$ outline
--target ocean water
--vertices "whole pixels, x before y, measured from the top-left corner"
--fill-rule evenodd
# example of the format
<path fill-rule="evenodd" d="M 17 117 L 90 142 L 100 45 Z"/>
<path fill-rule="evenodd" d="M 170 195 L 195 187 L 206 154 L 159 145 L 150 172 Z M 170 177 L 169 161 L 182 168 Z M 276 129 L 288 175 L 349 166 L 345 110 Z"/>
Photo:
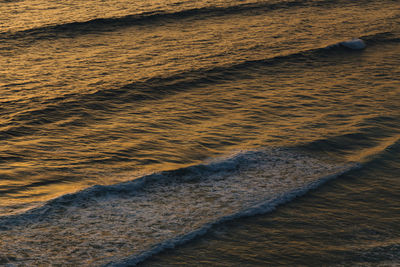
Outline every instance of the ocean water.
<path fill-rule="evenodd" d="M 400 3 L 394 0 L 360 1 L 325 0 L 263 1 L 252 0 L 214 1 L 201 0 L 131 1 L 118 0 L 87 1 L 0 0 L 0 265 L 11 266 L 203 266 L 398 266 L 400 261 Z M 363 49 L 350 49 L 342 44 L 357 37 L 367 46 Z"/>

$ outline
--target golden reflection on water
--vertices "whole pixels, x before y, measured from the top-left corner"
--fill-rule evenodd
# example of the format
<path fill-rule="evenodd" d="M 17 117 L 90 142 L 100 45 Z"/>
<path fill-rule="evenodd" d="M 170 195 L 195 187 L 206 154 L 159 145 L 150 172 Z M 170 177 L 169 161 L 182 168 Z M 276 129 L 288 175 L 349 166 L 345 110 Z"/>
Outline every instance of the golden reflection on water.
<path fill-rule="evenodd" d="M 0 181 L 5 193 L 1 198 L 2 203 L 27 203 L 46 200 L 96 184 L 110 184 L 130 180 L 155 171 L 170 170 L 201 163 L 208 159 L 250 149 L 273 146 L 292 146 L 363 131 L 363 125 L 369 120 L 391 112 L 389 105 L 398 107 L 398 87 L 393 86 L 393 79 L 378 79 L 384 75 L 390 76 L 398 70 L 398 48 L 393 46 L 353 53 L 346 52 L 323 56 L 311 52 L 335 43 L 345 37 L 358 36 L 360 31 L 372 35 L 382 31 L 380 23 L 370 25 L 369 21 L 382 22 L 396 15 L 396 9 L 368 13 L 363 10 L 340 6 L 329 9 L 318 6 L 300 6 L 293 9 L 278 10 L 246 11 L 246 15 L 233 12 L 228 16 L 212 14 L 200 20 L 190 16 L 184 19 L 160 21 L 149 26 L 142 24 L 120 26 L 101 32 L 58 31 L 48 26 L 52 18 L 57 17 L 52 23 L 65 22 L 65 15 L 50 9 L 34 23 L 30 27 L 45 25 L 51 33 L 45 31 L 27 38 L 12 38 L 2 45 L 13 53 L 0 54 L 4 66 L 0 71 L 0 86 L 4 86 L 1 97 L 5 111 L 0 120 L 1 129 L 4 139 L 1 147 L 6 158 L 0 170 L 0 174 L 7 178 Z M 379 140 L 377 146 L 363 148 L 347 155 L 346 159 L 359 161 L 396 141 L 396 137 Z M 14 30 L 27 28 L 25 18 L 32 20 L 32 14 L 27 11 L 10 27 Z M 90 20 L 90 16 L 80 13 L 73 19 Z M 123 11 L 129 14 L 136 3 L 123 2 L 131 8 Z M 110 7 L 109 14 L 125 15 Z M 369 3 L 366 9 L 373 10 L 376 4 Z M 307 50 L 309 55 L 292 57 Z M 90 15 L 96 17 L 102 9 Z M 91 5 L 90 0 L 81 5 Z M 313 35 L 308 34 L 312 27 Z"/>

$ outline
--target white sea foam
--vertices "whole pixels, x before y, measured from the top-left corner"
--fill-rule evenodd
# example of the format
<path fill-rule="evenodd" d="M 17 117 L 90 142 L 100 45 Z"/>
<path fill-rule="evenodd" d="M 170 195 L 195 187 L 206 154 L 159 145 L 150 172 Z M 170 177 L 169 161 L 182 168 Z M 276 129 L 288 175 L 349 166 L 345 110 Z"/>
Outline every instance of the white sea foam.
<path fill-rule="evenodd" d="M 356 38 L 353 38 L 353 39 L 346 41 L 340 42 L 340 45 L 347 48 L 355 50 L 361 50 L 367 47 L 364 41 L 360 39 Z"/>
<path fill-rule="evenodd" d="M 172 247 L 205 232 L 214 224 L 239 217 L 267 212 L 329 179 L 346 171 L 354 165 L 331 163 L 286 149 L 271 149 L 273 150 L 241 153 L 231 158 L 205 165 L 195 166 L 175 171 L 151 175 L 131 182 L 110 186 L 97 186 L 75 194 L 65 196 L 50 202 L 43 207 L 19 216 L 0 218 L 0 255 L 4 255 L 11 263 L 19 262 L 27 265 L 54 264 L 74 264 L 82 266 L 102 265 L 106 264 L 120 266 L 137 263 L 149 256 L 168 247 Z"/>
<path fill-rule="evenodd" d="M 366 48 L 366 44 L 362 39 L 356 38 L 354 38 L 349 40 L 340 42 L 332 45 L 327 46 L 326 49 L 341 48 L 345 48 L 353 50 L 362 50 Z"/>

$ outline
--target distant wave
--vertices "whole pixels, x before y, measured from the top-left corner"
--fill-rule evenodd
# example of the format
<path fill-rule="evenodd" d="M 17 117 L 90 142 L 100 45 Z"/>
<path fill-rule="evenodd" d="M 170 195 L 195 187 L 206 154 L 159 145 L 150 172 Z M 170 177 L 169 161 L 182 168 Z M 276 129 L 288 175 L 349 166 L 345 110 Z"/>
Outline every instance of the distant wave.
<path fill-rule="evenodd" d="M 267 3 L 261 3 L 243 4 L 225 7 L 203 7 L 184 10 L 173 12 L 156 11 L 137 14 L 128 15 L 120 17 L 102 18 L 98 18 L 86 21 L 78 22 L 73 22 L 57 25 L 52 25 L 11 33 L 1 33 L 1 37 L 10 39 L 24 37 L 31 35 L 35 35 L 39 37 L 71 37 L 76 35 L 101 31 L 107 31 L 119 27 L 125 27 L 129 26 L 165 22 L 182 19 L 190 17 L 196 17 L 196 19 L 201 19 L 204 17 L 221 16 L 242 13 L 242 12 L 259 10 L 262 11 L 286 8 L 293 6 L 298 6 L 306 3 L 303 1 L 288 1 L 290 2 Z"/>
<path fill-rule="evenodd" d="M 0 140 L 5 140 L 10 138 L 23 136 L 34 132 L 38 130 L 37 126 L 58 121 L 69 116 L 84 116 L 86 121 L 90 121 L 93 116 L 96 116 L 96 111 L 100 115 L 111 111 L 122 104 L 162 99 L 171 95 L 184 91 L 202 87 L 212 84 L 216 84 L 231 80 L 236 80 L 242 77 L 247 77 L 258 70 L 276 66 L 282 63 L 306 64 L 304 62 L 317 62 L 319 58 L 334 56 L 338 53 L 349 53 L 345 49 L 337 45 L 333 44 L 328 46 L 265 59 L 240 62 L 236 64 L 216 67 L 208 69 L 195 69 L 173 75 L 166 77 L 154 77 L 143 81 L 139 81 L 116 88 L 101 88 L 97 91 L 86 94 L 69 94 L 52 99 L 47 99 L 41 105 L 35 104 L 33 108 L 27 109 L 25 103 L 8 103 L 3 107 L 12 107 L 13 111 L 18 110 L 18 106 L 25 110 L 13 116 L 9 123 L 4 123 L 0 130 Z M 400 42 L 400 38 L 396 35 L 388 32 L 361 37 L 371 49 L 378 45 L 390 42 Z M 0 110 L 0 114 L 8 111 L 4 110 Z"/>
<path fill-rule="evenodd" d="M 285 1 L 270 3 L 266 2 L 241 4 L 232 6 L 220 7 L 203 7 L 184 10 L 173 12 L 160 11 L 148 12 L 137 14 L 128 15 L 120 17 L 98 18 L 86 21 L 74 22 L 69 22 L 57 25 L 48 25 L 41 27 L 14 32 L 4 32 L 0 34 L 0 39 L 14 39 L 27 38 L 29 42 L 37 40 L 52 38 L 66 38 L 78 36 L 84 34 L 104 32 L 135 25 L 152 25 L 155 23 L 168 23 L 187 18 L 204 19 L 217 16 L 222 16 L 238 14 L 249 15 L 259 14 L 267 11 L 294 8 L 304 6 L 314 6 L 327 7 L 331 4 L 347 3 L 343 1 L 322 0 L 318 1 L 295 0 L 293 1 Z"/>

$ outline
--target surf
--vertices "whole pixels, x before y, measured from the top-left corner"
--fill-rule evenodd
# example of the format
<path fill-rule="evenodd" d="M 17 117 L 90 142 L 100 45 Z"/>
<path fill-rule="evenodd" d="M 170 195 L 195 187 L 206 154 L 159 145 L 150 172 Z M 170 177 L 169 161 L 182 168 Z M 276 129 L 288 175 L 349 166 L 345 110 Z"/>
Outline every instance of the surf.
<path fill-rule="evenodd" d="M 3 242 L 9 242 L 7 248 L 2 247 L 0 252 L 6 254 L 5 249 L 18 251 L 27 247 L 34 240 L 46 238 L 45 246 L 31 247 L 40 257 L 35 263 L 28 260 L 27 264 L 36 264 L 50 258 L 55 243 L 60 244 L 74 240 L 79 240 L 79 245 L 76 250 L 93 256 L 82 264 L 134 264 L 161 250 L 187 241 L 205 232 L 213 225 L 232 219 L 270 211 L 280 204 L 284 203 L 333 178 L 358 166 L 357 164 L 328 162 L 309 155 L 297 152 L 291 149 L 278 148 L 256 151 L 241 152 L 228 158 L 190 167 L 148 175 L 132 181 L 109 186 L 95 186 L 73 194 L 68 194 L 50 201 L 42 206 L 20 214 L 0 217 L 0 237 Z M 68 261 L 82 261 L 62 250 L 57 262 L 62 264 Z M 116 249 L 115 242 L 120 242 L 123 246 Z"/>

